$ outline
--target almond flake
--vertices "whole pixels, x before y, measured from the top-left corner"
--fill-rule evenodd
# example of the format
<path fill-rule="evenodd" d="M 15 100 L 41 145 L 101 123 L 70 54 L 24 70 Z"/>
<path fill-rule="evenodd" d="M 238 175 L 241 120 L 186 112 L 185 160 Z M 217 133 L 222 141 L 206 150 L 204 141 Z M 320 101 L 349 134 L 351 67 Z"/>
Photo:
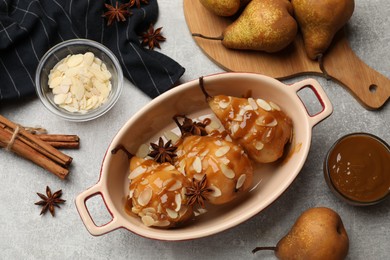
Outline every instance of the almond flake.
<path fill-rule="evenodd" d="M 156 221 L 153 226 L 160 227 L 166 227 L 170 225 L 170 221 L 166 220 L 161 220 L 163 221 Z"/>
<path fill-rule="evenodd" d="M 145 224 L 147 226 L 153 226 L 155 224 L 155 220 L 150 216 L 142 216 L 141 221 L 142 219 L 143 224 Z"/>
<path fill-rule="evenodd" d="M 209 187 L 212 191 L 213 192 L 209 193 L 210 196 L 215 197 L 220 197 L 222 194 L 221 190 L 217 187 L 216 186 L 211 184 Z"/>
<path fill-rule="evenodd" d="M 231 133 L 234 137 L 234 135 L 238 130 L 240 126 L 239 124 L 232 124 L 231 127 Z"/>
<path fill-rule="evenodd" d="M 194 215 L 197 216 L 201 215 L 207 212 L 207 209 L 202 208 L 198 208 L 198 209 L 194 211 Z"/>
<path fill-rule="evenodd" d="M 273 121 L 265 125 L 268 127 L 274 127 L 278 125 L 278 123 L 276 119 L 273 119 Z"/>
<path fill-rule="evenodd" d="M 264 148 L 264 144 L 261 142 L 259 141 L 255 143 L 255 146 L 256 150 L 260 151 L 261 150 Z"/>
<path fill-rule="evenodd" d="M 197 173 L 193 175 L 193 179 L 194 178 L 199 181 L 202 180 L 202 179 L 204 175 L 205 174 L 199 173 Z"/>
<path fill-rule="evenodd" d="M 153 193 L 151 189 L 152 188 L 147 187 L 141 192 L 137 200 L 138 203 L 142 206 L 146 206 L 150 201 L 152 197 Z"/>
<path fill-rule="evenodd" d="M 219 100 L 218 104 L 221 109 L 226 109 L 229 105 L 230 102 L 220 101 Z"/>
<path fill-rule="evenodd" d="M 137 157 L 142 158 L 146 157 L 149 152 L 149 146 L 145 144 L 144 144 L 140 145 L 140 146 L 137 151 L 136 154 Z M 90 100 L 93 98 L 89 99 Z"/>
<path fill-rule="evenodd" d="M 272 108 L 277 111 L 281 111 L 281 108 L 276 104 L 271 101 L 269 103 Z"/>
<path fill-rule="evenodd" d="M 142 210 L 141 212 L 146 215 L 148 214 L 146 213 L 156 213 L 156 210 L 152 207 L 148 207 L 143 209 Z"/>
<path fill-rule="evenodd" d="M 192 165 L 194 169 L 197 173 L 200 173 L 202 170 L 202 163 L 200 158 L 199 157 L 195 157 L 195 160 L 194 160 Z"/>
<path fill-rule="evenodd" d="M 224 165 L 228 165 L 230 162 L 230 160 L 228 158 L 224 157 L 223 157 L 219 159 L 221 163 L 226 164 Z"/>
<path fill-rule="evenodd" d="M 180 136 L 171 131 L 166 131 L 165 133 L 164 131 L 164 135 L 163 133 L 164 137 L 168 140 L 170 140 L 173 142 L 171 143 L 176 143 L 180 138 Z"/>
<path fill-rule="evenodd" d="M 222 172 L 227 178 L 232 179 L 235 177 L 235 172 L 227 166 L 223 164 L 221 164 L 220 167 Z"/>
<path fill-rule="evenodd" d="M 175 211 L 169 208 L 166 208 L 166 211 L 169 217 L 173 219 L 176 219 L 178 217 L 178 213 Z"/>
<path fill-rule="evenodd" d="M 224 146 L 220 147 L 220 148 L 216 150 L 215 155 L 215 156 L 220 157 L 224 156 L 230 149 L 230 146 Z"/>
<path fill-rule="evenodd" d="M 136 178 L 146 172 L 146 168 L 143 166 L 141 165 L 139 166 L 132 171 L 131 172 L 128 178 L 131 180 Z"/>
<path fill-rule="evenodd" d="M 148 179 L 143 179 L 140 183 L 141 185 L 145 185 L 149 184 L 149 183 Z"/>
<path fill-rule="evenodd" d="M 257 110 L 258 109 L 258 105 L 257 105 L 255 100 L 252 98 L 248 98 L 248 101 L 249 105 L 254 109 L 252 110 Z"/>
<path fill-rule="evenodd" d="M 75 55 L 71 55 L 66 63 L 68 66 L 69 67 L 74 67 L 80 64 L 83 60 L 83 55 L 81 54 L 77 54 Z"/>
<path fill-rule="evenodd" d="M 264 100 L 259 98 L 259 99 L 256 100 L 256 102 L 258 105 L 260 107 L 266 111 L 271 111 L 272 109 L 272 108 L 269 104 L 269 103 Z"/>
<path fill-rule="evenodd" d="M 176 193 L 178 194 L 175 194 L 175 200 L 176 206 L 175 211 L 178 212 L 180 210 L 181 206 L 182 199 L 180 193 Z"/>
<path fill-rule="evenodd" d="M 174 191 L 180 189 L 182 186 L 182 182 L 178 180 L 176 180 L 174 184 L 169 187 L 168 191 Z"/>
<path fill-rule="evenodd" d="M 236 184 L 236 188 L 237 190 L 241 188 L 244 183 L 246 179 L 246 174 L 242 174 L 238 179 Z"/>
<path fill-rule="evenodd" d="M 213 171 L 213 172 L 217 172 L 219 171 L 219 167 L 218 166 L 212 159 L 208 159 L 208 162 L 211 167 L 212 167 Z"/>
<path fill-rule="evenodd" d="M 212 119 L 209 125 L 209 126 L 214 129 L 218 129 L 222 126 L 221 125 L 215 118 L 213 121 Z"/>

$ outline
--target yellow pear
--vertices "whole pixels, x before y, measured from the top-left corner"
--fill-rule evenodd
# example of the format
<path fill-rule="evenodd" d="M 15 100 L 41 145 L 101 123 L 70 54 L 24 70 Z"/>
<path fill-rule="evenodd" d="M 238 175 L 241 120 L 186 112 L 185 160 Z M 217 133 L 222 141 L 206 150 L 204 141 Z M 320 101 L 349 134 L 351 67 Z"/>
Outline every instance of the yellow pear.
<path fill-rule="evenodd" d="M 259 50 L 269 52 L 277 52 L 289 45 L 293 41 L 296 36 L 298 28 L 297 24 L 293 17 L 293 8 L 289 1 L 285 0 L 252 0 L 246 7 L 243 12 L 236 21 L 226 28 L 223 35 L 223 39 L 222 43 L 225 47 L 235 49 L 240 49 Z"/>
<path fill-rule="evenodd" d="M 274 250 L 277 257 L 282 260 L 293 260 L 297 259 L 302 260 L 342 260 L 346 258 L 349 248 L 349 239 L 340 216 L 337 212 L 329 208 L 323 207 L 309 209 L 302 213 L 286 236 L 285 236 L 277 243 L 276 247 L 261 247 L 255 248 L 252 252 L 256 252 L 260 250 Z"/>
<path fill-rule="evenodd" d="M 273 53 L 281 50 L 288 46 L 295 38 L 298 30 L 298 26 L 293 16 L 293 9 L 291 3 L 287 0 L 251 0 L 237 19 L 225 29 L 221 37 L 209 37 L 196 33 L 192 35 L 209 39 L 222 40 L 222 44 L 226 47 L 231 49 L 258 50 Z"/>
<path fill-rule="evenodd" d="M 352 15 L 354 10 L 354 0 L 324 0 L 320 1 L 316 0 L 291 0 L 294 10 L 295 17 L 300 27 L 303 37 L 306 52 L 309 58 L 313 60 L 321 58 L 322 56 L 329 47 L 335 35 L 348 21 Z"/>
<path fill-rule="evenodd" d="M 247 4 L 250 0 L 199 0 L 202 5 L 208 10 L 213 13 L 219 16 L 231 16 L 237 13 L 238 10 L 243 6 Z"/>

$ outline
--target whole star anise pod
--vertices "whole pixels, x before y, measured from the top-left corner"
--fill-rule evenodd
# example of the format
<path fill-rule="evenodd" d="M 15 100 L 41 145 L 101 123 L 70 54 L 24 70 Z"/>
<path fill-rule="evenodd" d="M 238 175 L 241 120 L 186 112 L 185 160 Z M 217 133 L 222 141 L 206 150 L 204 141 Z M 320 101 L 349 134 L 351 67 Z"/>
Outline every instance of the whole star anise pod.
<path fill-rule="evenodd" d="M 40 213 L 40 215 L 45 214 L 48 209 L 53 217 L 54 217 L 55 212 L 54 214 L 55 209 L 54 206 L 60 208 L 59 204 L 63 203 L 66 201 L 60 198 L 62 195 L 62 190 L 59 190 L 52 194 L 51 190 L 47 185 L 46 190 L 46 197 L 44 194 L 38 193 L 37 194 L 42 200 L 38 202 L 35 203 L 35 205 L 39 205 L 43 207 Z"/>
<path fill-rule="evenodd" d="M 165 145 L 163 140 L 160 136 L 158 143 L 159 144 L 150 143 L 151 146 L 153 150 L 147 155 L 150 156 L 157 162 L 161 163 L 168 162 L 172 164 L 173 164 L 174 157 L 176 157 L 175 150 L 176 152 L 177 147 L 173 145 L 172 146 L 172 141 L 170 139 Z"/>
<path fill-rule="evenodd" d="M 146 32 L 142 34 L 142 40 L 141 45 L 144 46 L 148 46 L 152 51 L 154 48 L 155 47 L 160 48 L 160 46 L 159 42 L 167 40 L 166 39 L 161 33 L 162 27 L 160 27 L 155 30 L 153 24 L 150 24 L 149 28 Z"/>
<path fill-rule="evenodd" d="M 108 19 L 107 25 L 110 26 L 113 22 L 115 20 L 118 22 L 123 21 L 121 22 L 126 21 L 126 17 L 131 15 L 131 12 L 128 10 L 129 4 L 121 4 L 118 8 L 118 3 L 117 1 L 115 7 L 111 5 L 107 4 L 105 4 L 105 7 L 109 10 L 103 14 L 103 18 L 104 17 Z"/>
<path fill-rule="evenodd" d="M 135 5 L 136 5 L 137 8 L 140 8 L 141 7 L 141 3 L 146 4 L 146 5 L 150 3 L 149 2 L 148 0 L 130 0 L 129 5 L 129 7 L 131 7 Z"/>
<path fill-rule="evenodd" d="M 208 134 L 205 128 L 209 122 L 210 121 L 198 122 L 194 121 L 184 115 L 174 115 L 173 119 L 179 128 L 183 137 L 189 135 L 205 136 L 208 135 Z M 178 119 L 179 118 L 183 118 L 183 121 L 181 125 Z"/>
<path fill-rule="evenodd" d="M 190 205 L 198 204 L 200 207 L 205 208 L 205 201 L 207 200 L 206 195 L 214 190 L 211 190 L 213 189 L 207 187 L 207 176 L 205 173 L 201 181 L 196 181 L 194 177 L 192 180 L 192 186 L 188 187 L 187 186 L 187 191 L 186 196 L 188 196 L 188 198 L 187 205 L 192 206 Z"/>

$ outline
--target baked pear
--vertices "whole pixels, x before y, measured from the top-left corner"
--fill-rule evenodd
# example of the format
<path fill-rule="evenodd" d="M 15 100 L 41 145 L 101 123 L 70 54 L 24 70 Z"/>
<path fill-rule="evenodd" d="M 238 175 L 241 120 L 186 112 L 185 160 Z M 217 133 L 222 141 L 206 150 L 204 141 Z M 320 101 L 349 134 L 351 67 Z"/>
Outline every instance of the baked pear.
<path fill-rule="evenodd" d="M 293 127 L 292 120 L 281 110 L 279 106 L 271 101 L 267 101 L 260 98 L 241 98 L 223 95 L 211 96 L 205 91 L 203 84 L 203 80 L 201 77 L 200 84 L 202 89 L 206 95 L 206 99 L 210 107 L 222 124 L 232 139 L 242 146 L 250 158 L 259 163 L 269 163 L 278 160 L 284 153 L 285 146 L 292 138 Z"/>

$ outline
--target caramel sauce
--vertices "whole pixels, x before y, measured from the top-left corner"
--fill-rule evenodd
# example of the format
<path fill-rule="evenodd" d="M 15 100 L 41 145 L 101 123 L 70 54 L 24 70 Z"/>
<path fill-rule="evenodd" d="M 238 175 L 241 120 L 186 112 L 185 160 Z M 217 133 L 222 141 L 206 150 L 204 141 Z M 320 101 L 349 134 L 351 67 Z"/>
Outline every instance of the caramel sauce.
<path fill-rule="evenodd" d="M 384 144 L 370 135 L 359 134 L 348 136 L 337 143 L 328 155 L 327 163 L 327 167 L 331 181 L 336 189 L 346 197 L 355 201 L 364 202 L 371 202 L 379 200 L 389 193 L 390 185 L 390 149 Z"/>

